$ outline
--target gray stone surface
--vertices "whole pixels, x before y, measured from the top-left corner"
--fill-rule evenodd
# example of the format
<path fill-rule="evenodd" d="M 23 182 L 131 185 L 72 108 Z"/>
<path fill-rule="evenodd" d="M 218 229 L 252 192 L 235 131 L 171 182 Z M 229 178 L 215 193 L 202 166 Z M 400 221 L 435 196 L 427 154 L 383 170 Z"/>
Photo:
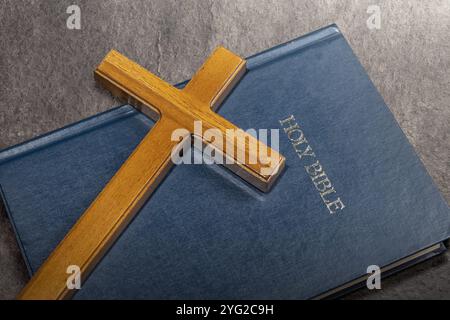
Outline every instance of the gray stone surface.
<path fill-rule="evenodd" d="M 171 82 L 177 82 L 190 77 L 217 44 L 223 45 L 244 57 L 334 22 L 338 24 L 378 88 L 448 202 L 450 198 L 450 2 L 446 0 L 369 0 L 334 0 L 297 1 L 291 0 L 184 1 L 166 0 L 141 1 L 33 0 L 23 1 L 1 0 L 0 5 L 0 71 L 2 78 L 0 89 L 0 148 L 12 145 L 107 109 L 118 104 L 107 93 L 96 86 L 93 80 L 92 71 L 109 49 L 114 48 Z M 383 282 L 383 290 L 377 292 L 359 291 L 347 297 L 365 299 L 438 298 L 450 298 L 450 272 L 449 253 L 401 273 Z M 0 298 L 13 298 L 27 280 L 26 271 L 3 209 L 0 213 Z M 81 6 L 81 30 L 66 29 L 66 9 L 71 3 Z M 366 25 L 368 5 L 380 5 L 382 18 L 380 30 L 369 30 Z"/>

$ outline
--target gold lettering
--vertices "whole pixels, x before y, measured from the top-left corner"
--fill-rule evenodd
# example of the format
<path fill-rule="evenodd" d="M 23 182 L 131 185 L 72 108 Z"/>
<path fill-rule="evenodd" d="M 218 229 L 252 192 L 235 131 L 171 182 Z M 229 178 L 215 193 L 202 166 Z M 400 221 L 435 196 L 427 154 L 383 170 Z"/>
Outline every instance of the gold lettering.
<path fill-rule="evenodd" d="M 298 124 L 295 121 L 295 119 L 293 115 L 292 115 L 285 120 L 279 121 L 282 126 L 284 129 L 285 133 L 287 133 L 290 131 L 291 131 L 296 128 L 299 128 Z M 288 126 L 290 127 L 286 127 L 286 124 L 290 125 Z"/>
<path fill-rule="evenodd" d="M 315 181 L 314 184 L 317 190 L 322 193 L 332 188 L 332 186 L 331 182 L 328 178 L 328 177 L 316 183 Z"/>
<path fill-rule="evenodd" d="M 331 194 L 335 194 L 336 192 L 333 186 L 332 188 L 327 190 L 327 191 L 320 193 L 320 195 L 324 203 L 327 204 L 331 202 L 331 200 L 328 200 L 327 197 L 328 196 Z"/>
<path fill-rule="evenodd" d="M 304 151 L 300 153 L 296 148 L 296 151 L 301 161 L 305 156 L 315 157 L 315 154 L 310 146 L 308 145 L 305 151 Z"/>
<path fill-rule="evenodd" d="M 305 169 L 310 176 L 313 177 L 317 176 L 317 175 L 323 171 L 322 166 L 321 166 L 319 161 L 316 161 L 315 163 L 309 166 L 305 166 Z M 312 169 L 314 170 L 311 170 Z"/>
<path fill-rule="evenodd" d="M 335 214 L 337 211 L 342 210 L 346 207 L 345 206 L 343 202 L 342 202 L 340 198 L 339 198 L 335 201 L 331 202 L 327 204 L 327 207 L 330 213 L 331 214 Z"/>
<path fill-rule="evenodd" d="M 311 179 L 316 189 L 319 193 L 323 202 L 331 214 L 335 214 L 336 212 L 345 208 L 343 201 L 339 198 L 334 201 L 331 200 L 337 196 L 330 196 L 337 193 L 319 161 L 318 160 L 310 165 L 304 166 L 304 168 Z M 292 114 L 291 116 L 281 121 L 279 121 L 300 160 L 303 160 L 307 157 L 316 158 L 316 155 L 313 151 L 312 147 L 309 145 L 304 133 L 299 126 Z M 307 162 L 311 164 L 311 160 Z"/>

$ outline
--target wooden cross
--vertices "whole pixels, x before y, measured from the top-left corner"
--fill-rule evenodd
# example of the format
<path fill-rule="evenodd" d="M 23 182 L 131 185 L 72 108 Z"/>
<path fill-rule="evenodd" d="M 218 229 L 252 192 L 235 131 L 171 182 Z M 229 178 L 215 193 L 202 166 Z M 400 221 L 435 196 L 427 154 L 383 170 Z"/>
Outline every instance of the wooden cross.
<path fill-rule="evenodd" d="M 83 281 L 85 279 L 163 179 L 172 167 L 171 154 L 180 142 L 171 140 L 172 131 L 183 127 L 194 134 L 194 121 L 202 121 L 203 130 L 216 128 L 224 134 L 225 140 L 230 139 L 226 134 L 226 129 L 234 129 L 247 140 L 248 144 L 224 151 L 222 149 L 229 141 L 203 141 L 214 147 L 226 157 L 236 161 L 228 166 L 233 172 L 263 191 L 268 191 L 272 184 L 284 167 L 285 159 L 274 150 L 269 149 L 269 155 L 264 159 L 259 155 L 255 164 L 238 162 L 237 154 L 243 150 L 248 157 L 253 151 L 247 145 L 254 142 L 261 148 L 266 146 L 236 127 L 213 111 L 227 95 L 245 72 L 246 61 L 220 46 L 207 60 L 183 90 L 177 89 L 114 50 L 109 53 L 95 71 L 95 78 L 114 95 L 137 107 L 145 107 L 156 124 L 142 141 L 36 273 L 18 297 L 22 299 L 61 299 L 70 297 L 74 290 L 68 290 L 66 282 L 69 275 L 65 272 L 70 265 L 79 266 Z"/>

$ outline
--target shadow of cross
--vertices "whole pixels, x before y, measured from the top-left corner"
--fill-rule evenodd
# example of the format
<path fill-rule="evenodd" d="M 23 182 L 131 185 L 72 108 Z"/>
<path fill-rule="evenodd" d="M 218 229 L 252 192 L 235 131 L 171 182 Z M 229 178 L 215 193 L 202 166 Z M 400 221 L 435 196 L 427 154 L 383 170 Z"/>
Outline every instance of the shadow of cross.
<path fill-rule="evenodd" d="M 29 282 L 20 295 L 20 299 L 61 299 L 70 297 L 74 290 L 68 290 L 66 269 L 72 265 L 79 266 L 82 279 L 86 279 L 90 272 L 142 206 L 165 176 L 173 164 L 171 154 L 178 149 L 183 142 L 172 140 L 172 132 L 183 127 L 188 135 L 194 134 L 194 121 L 202 121 L 202 134 L 210 129 L 220 130 L 224 139 L 203 139 L 204 143 L 211 146 L 228 160 L 226 166 L 241 177 L 263 191 L 268 191 L 283 168 L 285 159 L 279 154 L 217 114 L 213 111 L 227 95 L 245 72 L 245 60 L 219 46 L 189 82 L 184 89 L 177 89 L 114 50 L 109 53 L 95 71 L 95 78 L 114 95 L 138 107 L 147 108 L 149 115 L 157 122 L 57 247 Z M 237 156 L 245 153 L 244 161 Z M 263 148 L 267 148 L 268 152 L 257 152 Z M 232 130 L 234 135 L 227 134 L 228 130 Z M 252 157 L 258 161 L 247 161 Z M 252 143 L 259 148 L 251 148 Z"/>

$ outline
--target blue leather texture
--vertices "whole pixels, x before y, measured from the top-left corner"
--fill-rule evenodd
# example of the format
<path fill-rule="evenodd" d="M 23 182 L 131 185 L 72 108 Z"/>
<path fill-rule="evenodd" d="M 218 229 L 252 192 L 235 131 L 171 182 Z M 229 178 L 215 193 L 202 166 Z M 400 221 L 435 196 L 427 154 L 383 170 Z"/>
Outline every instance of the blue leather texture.
<path fill-rule="evenodd" d="M 5 205 L 18 239 L 30 274 L 35 272 L 48 256 L 131 153 L 152 126 L 153 122 L 130 106 L 122 106 L 24 143 L 7 149 L 0 153 L 0 185 Z"/>
<path fill-rule="evenodd" d="M 294 116 L 346 207 L 341 211 L 330 214 L 287 136 L 280 130 L 280 151 L 286 158 L 286 169 L 270 193 L 261 193 L 222 167 L 214 165 L 181 165 L 174 168 L 76 294 L 75 299 L 300 299 L 313 297 L 364 275 L 369 265 L 385 266 L 450 237 L 450 210 L 386 105 L 337 27 L 333 25 L 249 58 L 247 72 L 218 112 L 241 128 L 283 129 L 279 121 Z M 152 126 L 150 120 L 129 106 L 123 106 L 0 153 L 0 182 L 5 203 L 31 273 L 37 269 Z"/>

